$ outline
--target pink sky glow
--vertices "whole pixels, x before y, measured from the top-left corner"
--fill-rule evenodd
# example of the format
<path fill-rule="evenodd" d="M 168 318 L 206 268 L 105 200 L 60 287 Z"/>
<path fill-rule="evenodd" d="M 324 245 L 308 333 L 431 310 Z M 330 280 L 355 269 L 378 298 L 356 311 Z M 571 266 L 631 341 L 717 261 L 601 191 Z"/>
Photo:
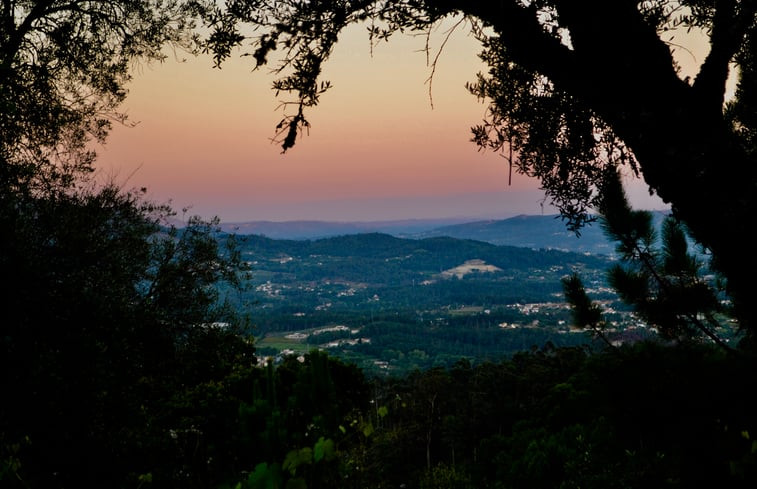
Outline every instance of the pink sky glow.
<path fill-rule="evenodd" d="M 542 209 L 538 182 L 515 174 L 512 187 L 507 185 L 508 164 L 500 155 L 478 151 L 470 140 L 470 126 L 483 120 L 486 107 L 467 92 L 464 85 L 483 69 L 476 55 L 480 46 L 461 29 L 453 34 L 440 57 L 433 83 L 433 109 L 429 99 L 427 80 L 431 72 L 422 49 L 426 40 L 421 37 L 398 37 L 375 48 L 371 58 L 365 27 L 355 26 L 344 33 L 324 72 L 334 87 L 322 97 L 320 106 L 310 110 L 311 132 L 286 154 L 270 141 L 280 116 L 277 99 L 269 87 L 274 77 L 265 69 L 252 72 L 248 58 L 230 60 L 221 70 L 213 69 L 209 57 L 192 58 L 180 52 L 163 63 L 137 67 L 124 108 L 136 126 L 115 128 L 105 147 L 98 148 L 100 175 L 127 187 L 147 187 L 152 200 L 172 202 L 175 208 L 190 207 L 190 212 L 207 218 L 217 215 L 225 221 L 318 219 L 323 220 L 374 220 L 453 217 L 498 217 L 555 211 Z M 637 206 L 660 209 L 663 203 L 646 197 L 642 186 L 631 189 Z M 438 49 L 446 32 L 442 28 L 432 36 L 432 49 Z"/>

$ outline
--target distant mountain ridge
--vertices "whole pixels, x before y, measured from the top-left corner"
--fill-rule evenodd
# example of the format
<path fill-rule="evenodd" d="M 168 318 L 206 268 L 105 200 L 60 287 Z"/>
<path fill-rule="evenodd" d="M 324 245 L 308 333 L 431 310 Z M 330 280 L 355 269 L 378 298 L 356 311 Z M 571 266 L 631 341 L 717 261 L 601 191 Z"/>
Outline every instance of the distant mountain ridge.
<path fill-rule="evenodd" d="M 611 255 L 614 251 L 614 245 L 606 237 L 600 225 L 595 222 L 582 228 L 579 236 L 568 230 L 559 215 L 521 215 L 505 219 L 470 221 L 463 218 L 366 222 L 290 221 L 284 222 L 256 221 L 244 223 L 223 223 L 222 230 L 240 235 L 257 235 L 280 240 L 310 240 L 369 233 L 381 233 L 403 238 L 421 239 L 445 237 L 486 242 L 491 244 L 541 249 L 550 249 L 583 253 Z M 652 211 L 656 226 L 668 212 L 663 211 Z"/>
<path fill-rule="evenodd" d="M 413 237 L 420 238 L 444 236 L 482 241 L 497 245 L 517 246 L 538 249 L 550 249 L 586 253 L 612 255 L 616 246 L 605 235 L 600 224 L 596 221 L 585 226 L 580 231 L 580 236 L 568 230 L 560 215 L 537 216 L 533 215 L 520 215 L 508 219 L 479 221 L 450 225 L 415 234 Z M 652 211 L 654 228 L 659 228 L 662 220 L 670 212 L 664 211 Z"/>
<path fill-rule="evenodd" d="M 445 226 L 417 234 L 413 237 L 422 238 L 441 236 L 447 236 L 462 239 L 470 239 L 487 242 L 492 244 L 524 247 L 536 249 L 554 249 L 566 251 L 585 252 L 596 254 L 611 254 L 615 247 L 608 241 L 598 223 L 591 223 L 580 230 L 580 237 L 567 229 L 564 221 L 560 219 L 560 215 L 539 216 L 531 215 L 520 215 L 507 219 L 478 221 Z"/>
<path fill-rule="evenodd" d="M 404 220 L 339 222 L 304 220 L 279 222 L 273 221 L 260 221 L 221 223 L 222 230 L 242 235 L 256 234 L 275 239 L 292 239 L 296 240 L 325 238 L 336 236 L 377 232 L 399 236 L 405 236 L 428 231 L 440 227 L 464 223 L 471 220 L 466 218 L 447 218 L 443 219 L 410 219 Z"/>

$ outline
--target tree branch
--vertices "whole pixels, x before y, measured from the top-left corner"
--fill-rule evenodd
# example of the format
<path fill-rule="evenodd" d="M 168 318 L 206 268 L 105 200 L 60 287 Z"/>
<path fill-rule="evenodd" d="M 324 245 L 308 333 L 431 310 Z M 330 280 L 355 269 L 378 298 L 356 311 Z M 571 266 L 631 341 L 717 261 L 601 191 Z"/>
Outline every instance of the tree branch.
<path fill-rule="evenodd" d="M 2 20 L 6 34 L 10 33 L 14 27 L 13 18 L 13 9 L 12 0 L 3 0 L 3 5 Z"/>
<path fill-rule="evenodd" d="M 568 72 L 570 85 L 565 90 L 588 101 L 590 106 L 601 114 L 605 107 L 623 105 L 637 107 L 640 102 L 657 106 L 657 100 L 663 97 L 664 89 L 671 81 L 678 81 L 669 47 L 659 38 L 655 26 L 649 23 L 639 10 L 636 1 L 619 1 L 589 0 L 582 2 L 559 2 L 558 9 L 561 23 L 569 30 L 573 47 L 576 54 L 576 61 Z M 555 84 L 561 84 L 561 79 L 554 79 Z M 593 72 L 600 76 L 586 76 Z"/>
<path fill-rule="evenodd" d="M 664 293 L 670 296 L 673 288 L 669 281 L 664 277 L 659 274 L 653 259 L 648 250 L 643 250 L 638 246 L 638 242 L 633 245 L 638 257 L 642 264 L 652 276 L 654 280 L 658 283 Z M 734 350 L 710 328 L 699 319 L 696 314 L 686 310 L 682 315 L 686 317 L 693 325 L 720 347 L 729 352 Z"/>
<path fill-rule="evenodd" d="M 748 28 L 753 23 L 757 8 L 757 4 L 753 1 L 747 1 L 741 2 L 739 11 L 732 0 L 718 0 L 712 26 L 711 43 L 711 48 L 695 79 L 694 87 L 704 104 L 707 110 L 722 112 L 725 94 L 725 87 L 729 72 L 729 64 L 741 46 Z"/>
<path fill-rule="evenodd" d="M 560 90 L 578 99 L 613 126 L 632 148 L 639 134 L 625 132 L 626 127 L 633 131 L 646 124 L 637 118 L 644 114 L 666 113 L 667 108 L 680 100 L 685 84 L 678 77 L 669 47 L 660 39 L 654 26 L 645 19 L 634 0 L 594 0 L 557 2 L 553 14 L 562 31 L 549 30 L 543 21 L 545 13 L 532 5 L 524 6 L 516 0 L 494 2 L 483 0 L 447 0 L 441 3 L 447 8 L 446 13 L 458 12 L 475 17 L 495 30 L 511 59 L 524 68 L 544 75 Z M 565 41 L 562 36 L 569 35 L 570 39 Z M 586 76 L 594 72 L 598 76 Z"/>
<path fill-rule="evenodd" d="M 480 19 L 484 24 L 492 27 L 507 48 L 509 54 L 523 66 L 543 74 L 554 81 L 571 79 L 575 77 L 575 53 L 558 38 L 545 30 L 538 17 L 539 11 L 533 6 L 525 7 L 515 0 L 495 2 L 484 0 L 447 0 L 441 3 L 451 12 L 456 11 Z"/>
<path fill-rule="evenodd" d="M 46 0 L 36 3 L 29 13 L 20 24 L 16 27 L 11 36 L 9 32 L 9 41 L 5 49 L 8 59 L 12 59 L 21 44 L 23 39 L 31 29 L 34 22 L 43 17 L 50 6 L 54 4 L 54 0 Z"/>

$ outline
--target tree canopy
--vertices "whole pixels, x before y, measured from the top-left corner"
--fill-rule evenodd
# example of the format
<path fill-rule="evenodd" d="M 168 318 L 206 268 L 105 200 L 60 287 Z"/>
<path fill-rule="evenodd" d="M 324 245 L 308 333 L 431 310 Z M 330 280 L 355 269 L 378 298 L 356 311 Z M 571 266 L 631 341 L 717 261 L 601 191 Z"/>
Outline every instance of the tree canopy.
<path fill-rule="evenodd" d="M 277 130 L 284 151 L 294 146 L 299 131 L 309 124 L 304 110 L 317 104 L 329 82 L 320 79 L 321 69 L 346 25 L 365 22 L 371 42 L 379 42 L 400 31 L 427 31 L 444 18 L 461 14 L 483 46 L 482 58 L 490 68 L 468 85 L 473 94 L 490 102 L 487 120 L 473 128 L 473 140 L 482 147 L 498 151 L 516 151 L 512 161 L 517 171 L 540 178 L 544 188 L 575 230 L 591 218 L 589 213 L 600 201 L 606 176 L 620 168 L 642 175 L 650 190 L 672 206 L 675 216 L 687 224 L 694 239 L 712 252 L 714 265 L 727 279 L 727 288 L 741 326 L 752 333 L 757 326 L 757 309 L 751 306 L 751 283 L 757 269 L 754 221 L 757 204 L 754 135 L 755 40 L 757 33 L 757 3 L 750 0 L 622 0 L 610 2 L 591 0 L 577 2 L 509 0 L 494 2 L 479 0 L 368 0 L 325 2 L 235 0 L 220 8 L 211 3 L 200 9 L 212 30 L 204 44 L 221 64 L 238 45 L 249 49 L 257 67 L 266 63 L 274 51 L 281 51 L 276 91 L 293 94 Z M 709 37 L 710 50 L 694 78 L 683 78 L 672 54 L 669 32 L 694 29 Z M 727 78 L 734 69 L 739 76 L 736 98 L 725 100 Z"/>
<path fill-rule="evenodd" d="M 168 43 L 191 50 L 191 28 L 193 24 L 186 4 L 175 0 L 152 0 L 120 2 L 41 0 L 7 0 L 0 7 L 0 160 L 0 175 L 5 183 L 14 179 L 26 189 L 70 184 L 75 175 L 91 170 L 94 156 L 89 140 L 104 141 L 114 121 L 125 122 L 127 117 L 117 110 L 126 95 L 125 85 L 130 79 L 130 71 L 136 61 L 159 60 L 165 57 L 163 49 Z"/>
<path fill-rule="evenodd" d="M 134 62 L 162 58 L 166 42 L 191 48 L 190 17 L 186 5 L 169 0 L 124 2 L 7 0 L 0 5 L 0 270 L 3 275 L 0 329 L 0 376 L 4 390 L 0 416 L 0 485 L 11 487 L 133 487 L 153 479 L 178 480 L 176 473 L 189 473 L 199 481 L 209 471 L 207 459 L 189 469 L 191 455 L 171 433 L 192 431 L 194 449 L 211 445 L 210 436 L 232 437 L 220 427 L 190 419 L 199 410 L 187 407 L 197 400 L 212 396 L 214 384 L 250 378 L 255 361 L 253 344 L 241 330 L 244 322 L 226 304 L 218 286 L 223 282 L 238 286 L 246 268 L 232 240 L 221 246 L 216 223 L 190 218 L 182 231 L 171 225 L 171 207 L 144 200 L 145 189 L 126 190 L 111 182 L 98 182 L 92 175 L 94 157 L 90 142 L 103 142 L 113 121 L 126 121 L 118 111 Z M 223 461 L 213 473 L 231 470 L 230 441 L 216 458 Z M 236 409 L 238 401 L 230 394 L 214 405 L 219 412 L 225 401 Z"/>

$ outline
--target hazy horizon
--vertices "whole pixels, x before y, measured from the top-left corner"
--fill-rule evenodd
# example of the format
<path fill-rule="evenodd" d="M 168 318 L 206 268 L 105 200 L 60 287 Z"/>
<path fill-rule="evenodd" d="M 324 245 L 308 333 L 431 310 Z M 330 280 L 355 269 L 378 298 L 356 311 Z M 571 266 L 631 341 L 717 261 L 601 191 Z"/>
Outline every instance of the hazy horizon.
<path fill-rule="evenodd" d="M 186 216 L 197 215 L 207 219 L 218 216 L 223 223 L 239 223 L 257 221 L 284 222 L 299 221 L 348 222 L 371 222 L 417 220 L 472 220 L 505 219 L 520 215 L 554 215 L 559 211 L 545 200 L 541 190 L 516 190 L 508 189 L 498 192 L 485 192 L 432 196 L 406 196 L 379 198 L 349 199 L 331 199 L 297 202 L 259 203 L 252 206 L 230 200 L 217 199 L 186 205 Z M 635 208 L 651 210 L 664 210 L 668 208 L 660 199 L 649 196 L 641 185 L 629 186 L 629 199 Z"/>

